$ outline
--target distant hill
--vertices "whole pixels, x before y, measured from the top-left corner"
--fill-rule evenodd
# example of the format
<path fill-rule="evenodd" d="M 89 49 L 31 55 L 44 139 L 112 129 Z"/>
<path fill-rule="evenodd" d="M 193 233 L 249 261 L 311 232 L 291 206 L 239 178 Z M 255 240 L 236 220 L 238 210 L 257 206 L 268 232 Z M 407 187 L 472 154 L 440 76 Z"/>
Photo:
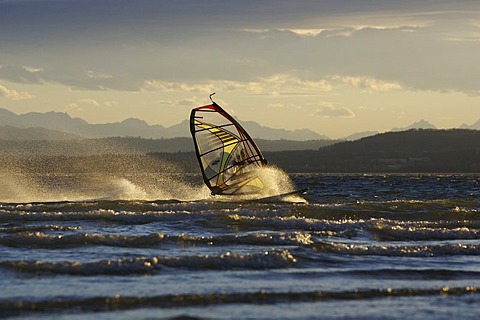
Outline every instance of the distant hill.
<path fill-rule="evenodd" d="M 478 120 L 478 121 L 474 123 L 471 125 L 464 124 L 459 128 L 465 129 L 480 130 L 480 120 Z"/>
<path fill-rule="evenodd" d="M 371 136 L 373 136 L 379 133 L 378 131 L 363 131 L 365 132 L 361 132 L 350 135 L 341 139 L 341 140 L 350 141 L 359 140 L 359 139 Z"/>
<path fill-rule="evenodd" d="M 21 115 L 18 115 L 5 109 L 0 109 L 0 126 L 11 126 L 21 128 L 38 127 L 78 134 L 82 134 L 82 129 L 89 124 L 85 121 L 78 118 L 71 118 L 67 113 L 54 112 L 40 113 L 36 112 L 32 112 Z"/>
<path fill-rule="evenodd" d="M 436 127 L 434 125 L 427 121 L 422 119 L 422 120 L 415 122 L 409 126 L 402 128 L 394 128 L 390 130 L 394 132 L 401 131 L 405 131 L 413 129 L 436 129 Z"/>
<path fill-rule="evenodd" d="M 100 138 L 96 139 L 66 140 L 4 140 L 0 139 L 0 155 L 7 156 L 15 155 L 20 156 L 40 155 L 61 156 L 82 156 L 114 154 L 144 154 L 152 152 L 167 152 L 171 153 L 178 152 L 188 152 L 193 150 L 193 145 L 192 140 L 188 138 L 158 139 L 126 138 Z"/>
<path fill-rule="evenodd" d="M 150 139 L 172 138 L 179 137 L 190 137 L 189 122 L 187 119 L 176 125 L 167 128 L 161 125 L 150 125 L 144 121 L 139 119 L 130 118 L 120 122 L 101 124 L 90 124 L 83 119 L 70 117 L 67 113 L 55 112 L 50 112 L 42 113 L 34 112 L 18 115 L 5 109 L 0 109 L 0 126 L 9 126 L 23 128 L 37 127 L 60 131 L 90 138 L 123 137 L 140 137 Z M 239 121 L 253 137 L 271 140 L 278 140 L 282 139 L 303 141 L 308 140 L 323 140 L 328 138 L 308 129 L 296 130 L 294 131 L 282 129 L 276 129 L 262 126 L 252 121 Z"/>
<path fill-rule="evenodd" d="M 253 138 L 258 138 L 268 140 L 277 140 L 279 139 L 304 141 L 309 140 L 327 140 L 330 138 L 307 129 L 295 130 L 294 131 L 282 129 L 275 129 L 259 125 L 258 123 L 251 121 L 242 121 L 238 120 L 245 129 Z"/>
<path fill-rule="evenodd" d="M 342 142 L 313 151 L 287 151 L 274 153 L 269 155 L 272 162 L 289 171 L 300 172 L 446 172 L 475 172 L 480 173 L 480 131 L 456 129 L 445 130 L 421 129 L 398 132 L 391 132 L 380 134 L 355 141 Z"/>
<path fill-rule="evenodd" d="M 427 121 L 422 119 L 422 120 L 415 122 L 412 124 L 406 127 L 400 128 L 392 128 L 390 131 L 394 132 L 405 131 L 413 129 L 437 129 L 434 125 Z M 377 131 L 366 131 L 362 132 L 359 132 L 348 136 L 341 139 L 342 140 L 349 141 L 353 141 L 361 139 L 366 137 L 373 136 L 380 133 Z"/>
<path fill-rule="evenodd" d="M 76 140 L 85 139 L 82 136 L 74 134 L 56 130 L 51 130 L 39 127 L 19 128 L 11 126 L 0 126 L 0 139 L 5 140 L 14 140 L 18 141 L 25 140 L 29 141 L 36 140 Z"/>
<path fill-rule="evenodd" d="M 267 140 L 258 140 L 259 144 L 270 164 L 277 166 L 288 172 L 359 173 L 458 173 L 463 172 L 480 173 L 480 131 L 456 129 L 447 130 L 413 129 L 402 132 L 389 132 L 353 141 L 340 142 L 319 148 L 300 150 L 279 151 Z M 120 167 L 130 171 L 132 166 L 144 165 L 150 156 L 182 167 L 182 172 L 199 173 L 198 165 L 193 150 L 192 138 L 163 139 L 119 138 L 96 139 L 45 141 L 26 141 L 0 140 L 0 164 L 4 166 L 21 166 L 25 169 L 44 172 L 69 172 L 73 170 L 96 170 L 101 173 Z M 165 170 L 161 168 L 151 170 Z"/>
<path fill-rule="evenodd" d="M 343 152 L 359 154 L 384 154 L 395 153 L 415 155 L 428 152 L 458 151 L 463 150 L 480 151 L 480 135 L 480 131 L 472 130 L 453 129 L 445 130 L 423 129 L 411 129 L 411 130 L 399 132 L 388 132 L 369 137 L 363 138 L 354 142 L 342 142 L 323 149 L 336 153 Z"/>
<path fill-rule="evenodd" d="M 189 137 L 181 137 L 166 139 L 146 139 L 138 137 L 118 137 L 87 139 L 78 136 L 57 131 L 40 128 L 28 128 L 22 129 L 11 127 L 0 127 L 0 155 L 61 155 L 65 156 L 82 155 L 123 154 L 144 154 L 158 152 L 167 153 L 190 152 L 194 152 L 193 140 Z M 257 139 L 256 142 L 262 151 L 266 152 L 292 150 L 317 150 L 325 146 L 335 143 L 335 140 L 313 140 L 305 141 L 283 140 L 273 140 Z"/>

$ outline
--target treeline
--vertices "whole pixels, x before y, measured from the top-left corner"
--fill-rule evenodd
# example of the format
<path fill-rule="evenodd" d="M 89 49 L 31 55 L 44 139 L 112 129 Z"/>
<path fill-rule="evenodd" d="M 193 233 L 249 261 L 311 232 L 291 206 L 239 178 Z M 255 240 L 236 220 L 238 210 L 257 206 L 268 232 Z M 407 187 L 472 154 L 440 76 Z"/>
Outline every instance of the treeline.
<path fill-rule="evenodd" d="M 267 151 L 263 153 L 270 163 L 288 172 L 399 172 L 475 172 L 480 173 L 480 131 L 455 129 L 453 130 L 413 130 L 402 132 L 389 132 L 351 142 L 343 142 L 310 150 Z M 19 173 L 29 171 L 50 174 L 93 172 L 123 172 L 133 174 L 144 172 L 163 172 L 183 174 L 198 174 L 200 171 L 190 138 L 177 140 L 176 146 L 180 148 L 182 143 L 191 146 L 185 151 L 172 152 L 162 151 L 145 152 L 151 149 L 137 145 L 136 153 L 117 153 L 119 142 L 126 142 L 125 137 L 113 144 L 111 139 L 107 144 L 104 139 L 99 139 L 97 146 L 98 150 L 103 151 L 96 154 L 84 153 L 72 153 L 68 155 L 55 154 L 30 154 L 26 156 L 21 153 L 1 153 L 0 158 L 0 168 L 14 170 Z M 131 138 L 128 145 L 135 145 L 140 142 L 155 143 L 144 139 Z M 92 151 L 92 141 L 98 140 L 92 139 L 89 146 Z M 49 144 L 37 147 L 49 148 Z M 112 149 L 104 149 L 108 145 Z"/>
<path fill-rule="evenodd" d="M 69 140 L 4 140 L 0 139 L 0 153 L 7 155 L 40 155 L 63 156 L 78 156 L 95 155 L 118 154 L 145 154 L 153 152 L 188 152 L 194 150 L 192 139 L 186 138 L 160 139 L 147 139 L 136 137 L 113 137 L 111 138 L 85 139 Z"/>
<path fill-rule="evenodd" d="M 399 132 L 389 132 L 351 142 L 344 142 L 316 150 L 310 150 L 301 152 L 289 151 L 267 154 L 271 161 L 287 171 L 300 172 L 476 172 L 480 172 L 480 131 L 455 129 L 449 130 L 418 130 Z"/>
<path fill-rule="evenodd" d="M 117 154 L 144 154 L 157 152 L 162 153 L 193 152 L 194 150 L 193 139 L 185 137 L 166 139 L 148 139 L 137 137 L 120 137 L 89 139 L 57 140 L 5 140 L 0 138 L 0 153 L 8 155 L 58 155 L 71 156 L 94 155 Z M 335 140 L 312 140 L 304 141 L 282 140 L 266 140 L 260 139 L 256 142 L 263 151 L 308 150 L 315 150 L 332 144 L 336 142 Z"/>

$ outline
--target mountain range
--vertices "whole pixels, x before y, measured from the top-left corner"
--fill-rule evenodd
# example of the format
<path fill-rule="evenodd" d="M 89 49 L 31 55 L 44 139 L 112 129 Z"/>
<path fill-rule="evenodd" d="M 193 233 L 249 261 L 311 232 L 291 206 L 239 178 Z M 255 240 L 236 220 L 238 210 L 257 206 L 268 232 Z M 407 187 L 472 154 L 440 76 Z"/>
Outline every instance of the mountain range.
<path fill-rule="evenodd" d="M 120 122 L 101 124 L 91 124 L 80 118 L 73 118 L 66 113 L 56 112 L 50 112 L 42 113 L 34 112 L 18 115 L 8 110 L 0 108 L 0 127 L 21 128 L 43 128 L 59 132 L 62 132 L 63 139 L 88 138 L 123 137 L 140 137 L 150 139 L 156 139 L 180 137 L 190 137 L 189 124 L 189 120 L 185 120 L 180 123 L 170 127 L 165 127 L 161 125 L 150 125 L 141 119 L 130 118 Z M 258 138 L 270 140 L 282 140 L 280 139 L 301 141 L 312 140 L 325 140 L 330 138 L 307 129 L 295 130 L 276 129 L 262 126 L 255 122 L 251 121 L 239 121 L 242 125 L 254 138 Z M 43 132 L 43 136 L 56 136 L 53 132 L 47 133 Z M 8 134 L 16 137 L 18 141 L 18 132 Z M 25 136 L 28 134 L 24 132 L 21 136 Z M 60 140 L 60 138 L 56 138 L 52 140 Z M 9 131 L 4 128 L 3 132 Z"/>
<path fill-rule="evenodd" d="M 460 129 L 469 129 L 480 130 L 480 120 L 478 120 L 478 121 L 471 125 L 463 124 L 460 126 Z"/>
<path fill-rule="evenodd" d="M 47 112 L 43 113 L 33 112 L 18 115 L 6 109 L 0 108 L 0 138 L 6 140 L 75 140 L 87 138 L 130 137 L 139 137 L 147 139 L 167 139 L 179 137 L 190 137 L 189 126 L 189 121 L 185 120 L 180 123 L 170 127 L 165 127 L 161 125 L 150 125 L 141 119 L 130 118 L 120 122 L 101 124 L 91 124 L 80 118 L 73 118 L 66 113 L 58 112 Z M 239 121 L 254 139 L 275 140 L 307 141 L 314 140 L 331 140 L 330 138 L 308 129 L 293 130 L 277 129 L 263 126 L 253 121 Z M 414 129 L 437 129 L 434 125 L 425 120 L 420 120 L 407 127 L 401 128 L 393 128 L 391 132 L 403 131 Z M 340 140 L 352 141 L 378 134 L 378 131 L 366 131 L 353 134 Z M 480 130 L 480 120 L 471 125 L 464 124 L 459 128 Z"/>

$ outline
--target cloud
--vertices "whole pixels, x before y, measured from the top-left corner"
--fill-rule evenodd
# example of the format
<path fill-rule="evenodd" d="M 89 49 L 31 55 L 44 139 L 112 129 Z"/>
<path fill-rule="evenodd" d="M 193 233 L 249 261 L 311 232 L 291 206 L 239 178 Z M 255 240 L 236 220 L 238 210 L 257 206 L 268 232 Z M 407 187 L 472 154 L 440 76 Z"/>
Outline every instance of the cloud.
<path fill-rule="evenodd" d="M 323 118 L 354 118 L 355 114 L 349 109 L 345 107 L 336 107 L 334 106 L 330 103 L 324 103 L 324 105 L 318 108 L 318 109 L 315 114 L 317 116 Z"/>
<path fill-rule="evenodd" d="M 287 74 L 275 74 L 265 78 L 261 78 L 264 89 L 271 88 L 276 88 L 278 92 L 278 90 L 289 92 L 289 91 L 302 92 L 310 91 L 319 92 L 324 92 L 332 90 L 332 85 L 326 80 L 310 80 L 302 79 L 296 76 Z"/>
<path fill-rule="evenodd" d="M 477 56 L 480 49 L 478 4 L 473 1 L 391 1 L 372 7 L 370 1 L 362 0 L 347 3 L 342 1 L 246 1 L 205 2 L 200 7 L 196 1 L 161 1 L 145 0 L 138 2 L 119 0 L 114 9 L 108 0 L 92 1 L 9 1 L 9 14 L 0 19 L 1 63 L 10 67 L 0 67 L 0 78 L 17 83 L 55 83 L 82 90 L 120 90 L 124 91 L 153 90 L 165 92 L 181 91 L 206 94 L 219 88 L 256 94 L 315 94 L 331 91 L 336 82 L 370 91 L 413 90 L 477 92 L 480 69 Z M 351 78 L 331 80 L 328 75 L 340 74 Z M 25 64 L 43 67 L 34 69 L 21 66 Z M 0 1 L 0 11 L 5 10 L 5 2 Z"/>
<path fill-rule="evenodd" d="M 88 77 L 92 78 L 93 79 L 110 79 L 114 77 L 110 74 L 104 73 L 97 71 L 92 70 L 88 70 L 87 73 Z"/>
<path fill-rule="evenodd" d="M 291 105 L 286 106 L 285 104 L 279 103 L 269 103 L 271 104 L 267 104 L 266 107 L 274 109 L 280 109 L 288 107 L 291 107 Z"/>
<path fill-rule="evenodd" d="M 34 97 L 31 95 L 27 92 L 21 92 L 11 89 L 8 88 L 0 84 L 0 97 L 3 97 L 9 100 L 24 100 L 31 99 Z"/>
<path fill-rule="evenodd" d="M 245 28 L 247 29 L 243 29 L 244 32 L 256 34 L 264 34 L 281 31 L 282 32 L 290 33 L 301 37 L 314 37 L 329 29 L 315 28 L 281 28 L 273 30 L 271 29 L 251 29 Z"/>
<path fill-rule="evenodd" d="M 187 92 L 206 93 L 210 93 L 214 91 L 214 83 L 198 83 L 178 82 L 174 82 L 158 80 L 146 80 L 141 90 L 144 91 L 150 91 L 173 92 Z"/>
<path fill-rule="evenodd" d="M 118 105 L 118 101 L 113 101 L 111 100 L 103 102 L 103 103 L 96 100 L 97 99 L 89 98 L 82 98 L 80 99 L 79 99 L 75 102 L 73 102 L 68 105 L 69 109 L 80 111 L 84 110 L 84 107 L 99 107 L 104 106 L 110 108 Z"/>
<path fill-rule="evenodd" d="M 292 70 L 306 70 L 320 78 L 331 79 L 328 75 L 342 74 L 344 78 L 335 78 L 337 82 L 364 90 L 377 92 L 399 90 L 450 92 L 456 91 L 471 94 L 478 92 L 479 84 L 480 65 L 477 61 L 480 48 L 480 29 L 467 18 L 479 17 L 479 10 L 457 15 L 447 12 L 423 16 L 419 13 L 409 20 L 408 14 L 402 13 L 404 18 L 400 19 L 401 24 L 394 25 L 382 20 L 374 24 L 375 19 L 368 24 L 363 23 L 354 17 L 350 23 L 355 26 L 341 26 L 329 27 L 325 24 L 318 23 L 316 27 L 325 26 L 316 36 L 303 36 L 294 28 L 255 30 L 260 43 L 275 48 L 268 52 L 273 54 L 269 62 L 281 68 L 288 68 Z M 313 29 L 309 26 L 305 31 Z"/>
<path fill-rule="evenodd" d="M 79 100 L 79 103 L 82 104 L 92 106 L 100 106 L 100 103 L 95 100 L 96 99 L 90 98 L 83 98 Z"/>
<path fill-rule="evenodd" d="M 191 92 L 204 94 L 208 94 L 216 91 L 233 92 L 242 92 L 251 94 L 277 96 L 284 95 L 323 95 L 327 92 L 331 92 L 342 85 L 347 85 L 367 91 L 376 91 L 381 92 L 404 89 L 399 83 L 379 80 L 368 77 L 341 76 L 337 75 L 331 76 L 327 76 L 326 79 L 320 79 L 314 80 L 301 78 L 291 74 L 273 74 L 266 77 L 260 77 L 253 81 L 237 81 L 215 80 L 200 82 L 172 82 L 156 80 L 152 80 L 146 81 L 142 89 L 144 91 L 177 92 Z"/>
<path fill-rule="evenodd" d="M 191 92 L 207 94 L 217 91 L 238 92 L 243 92 L 251 94 L 277 95 L 284 94 L 310 94 L 315 93 L 320 94 L 324 92 L 331 91 L 333 87 L 328 81 L 323 79 L 317 80 L 306 80 L 293 75 L 285 74 L 274 74 L 266 77 L 260 77 L 253 81 L 241 81 L 219 80 L 214 80 L 199 82 L 173 82 L 157 80 L 153 80 L 145 81 L 144 85 L 141 90 L 146 91 L 177 92 Z"/>
<path fill-rule="evenodd" d="M 372 91 L 378 91 L 383 92 L 395 90 L 400 90 L 404 88 L 398 83 L 394 82 L 390 82 L 374 79 L 369 77 L 365 77 L 343 76 L 336 75 L 328 77 L 332 80 L 340 83 L 349 85 L 357 88 Z"/>
<path fill-rule="evenodd" d="M 110 100 L 111 101 L 105 101 L 104 104 L 106 107 L 114 107 L 119 105 L 119 102 L 118 101 Z"/>
<path fill-rule="evenodd" d="M 167 105 L 167 106 L 183 108 L 184 107 L 192 108 L 204 104 L 204 99 L 190 98 L 185 98 L 187 99 L 169 100 L 158 100 L 157 102 L 162 105 Z"/>
<path fill-rule="evenodd" d="M 27 84 L 38 84 L 42 82 L 38 74 L 41 73 L 42 69 L 29 67 L 25 66 L 11 65 L 4 65 L 0 67 L 0 78 L 11 82 Z"/>
<path fill-rule="evenodd" d="M 368 32 L 372 33 L 377 32 L 414 32 L 420 29 L 425 27 L 427 25 L 393 25 L 395 26 L 387 25 L 362 25 L 358 26 L 350 27 L 345 27 L 329 29 L 325 29 L 317 35 L 327 38 L 334 37 L 351 37 L 359 34 Z"/>
<path fill-rule="evenodd" d="M 429 23 L 405 24 L 401 24 L 401 22 L 385 22 L 385 24 L 360 24 L 352 26 L 348 25 L 341 25 L 333 27 L 315 28 L 287 28 L 265 29 L 251 29 L 247 28 L 242 30 L 243 32 L 261 35 L 262 39 L 272 38 L 280 36 L 283 34 L 293 35 L 302 38 L 320 38 L 343 37 L 351 37 L 359 33 L 366 32 L 387 31 L 414 32 L 426 27 L 429 26 Z"/>

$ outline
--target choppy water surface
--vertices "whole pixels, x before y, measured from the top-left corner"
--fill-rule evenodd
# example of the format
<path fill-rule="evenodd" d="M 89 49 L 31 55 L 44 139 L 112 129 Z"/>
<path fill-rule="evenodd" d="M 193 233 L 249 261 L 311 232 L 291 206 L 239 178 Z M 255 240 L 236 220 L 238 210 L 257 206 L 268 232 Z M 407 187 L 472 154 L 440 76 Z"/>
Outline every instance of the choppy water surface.
<path fill-rule="evenodd" d="M 471 175 L 295 175 L 291 178 L 298 188 L 309 188 L 309 193 L 293 202 L 283 201 L 144 200 L 94 200 L 21 203 L 17 202 L 0 202 L 0 312 L 3 317 L 33 318 L 126 319 L 162 318 L 311 319 L 319 318 L 420 319 L 480 318 L 480 176 Z"/>

